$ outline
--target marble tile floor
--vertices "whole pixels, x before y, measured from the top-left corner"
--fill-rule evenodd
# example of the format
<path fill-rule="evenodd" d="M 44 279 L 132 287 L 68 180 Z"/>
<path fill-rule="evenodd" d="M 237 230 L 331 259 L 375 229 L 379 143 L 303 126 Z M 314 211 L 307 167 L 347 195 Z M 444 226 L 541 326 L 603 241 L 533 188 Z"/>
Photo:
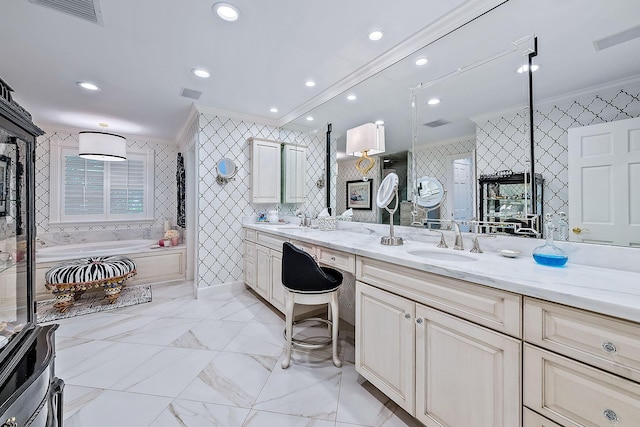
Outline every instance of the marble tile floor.
<path fill-rule="evenodd" d="M 331 363 L 330 348 L 310 352 L 294 349 L 290 368 L 284 371 L 280 365 L 283 354 L 283 318 L 250 291 L 220 294 L 198 299 L 193 299 L 191 285 L 185 284 L 157 286 L 153 288 L 153 302 L 135 306 L 61 320 L 56 335 L 56 374 L 65 381 L 64 400 L 64 427 L 149 426 L 295 427 L 422 426 L 357 374 L 354 367 L 354 329 L 348 324 L 341 325 L 340 354 L 345 366 L 337 368 Z"/>

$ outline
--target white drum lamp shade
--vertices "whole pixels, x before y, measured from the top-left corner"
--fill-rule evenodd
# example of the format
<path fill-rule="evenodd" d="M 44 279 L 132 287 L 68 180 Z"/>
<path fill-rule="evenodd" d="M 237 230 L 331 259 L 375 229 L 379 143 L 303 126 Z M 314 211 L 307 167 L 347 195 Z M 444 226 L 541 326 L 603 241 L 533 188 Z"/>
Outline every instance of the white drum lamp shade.
<path fill-rule="evenodd" d="M 104 132 L 94 131 L 83 131 L 79 133 L 79 156 L 87 159 L 105 161 L 122 161 L 126 160 L 126 138 L 121 136 Z"/>
<path fill-rule="evenodd" d="M 367 123 L 360 126 L 347 130 L 346 147 L 346 153 L 352 155 L 360 157 L 364 151 L 370 155 L 373 155 L 383 153 L 385 150 L 385 145 L 384 126 L 371 123 Z"/>
<path fill-rule="evenodd" d="M 367 123 L 357 127 L 347 130 L 346 145 L 347 154 L 361 157 L 356 163 L 356 168 L 363 176 L 363 180 L 368 180 L 367 175 L 369 171 L 375 166 L 375 159 L 368 156 L 383 153 L 385 150 L 384 126 L 371 123 Z"/>

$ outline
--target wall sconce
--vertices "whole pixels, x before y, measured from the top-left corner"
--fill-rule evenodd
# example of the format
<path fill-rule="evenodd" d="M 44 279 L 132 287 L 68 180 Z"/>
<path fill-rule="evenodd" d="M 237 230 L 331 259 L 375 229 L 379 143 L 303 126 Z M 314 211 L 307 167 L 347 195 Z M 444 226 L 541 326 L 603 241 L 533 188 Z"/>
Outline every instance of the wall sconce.
<path fill-rule="evenodd" d="M 384 126 L 371 123 L 367 123 L 360 126 L 347 130 L 346 153 L 352 155 L 361 157 L 356 163 L 356 168 L 363 176 L 364 181 L 368 180 L 367 174 L 375 165 L 375 159 L 368 156 L 383 153 L 385 150 Z M 363 165 L 366 161 L 368 163 Z"/>
<path fill-rule="evenodd" d="M 79 156 L 86 159 L 104 161 L 122 161 L 126 160 L 126 138 L 118 135 L 104 132 L 104 130 L 108 125 L 104 123 L 99 124 L 103 129 L 103 131 L 83 131 L 79 132 Z"/>

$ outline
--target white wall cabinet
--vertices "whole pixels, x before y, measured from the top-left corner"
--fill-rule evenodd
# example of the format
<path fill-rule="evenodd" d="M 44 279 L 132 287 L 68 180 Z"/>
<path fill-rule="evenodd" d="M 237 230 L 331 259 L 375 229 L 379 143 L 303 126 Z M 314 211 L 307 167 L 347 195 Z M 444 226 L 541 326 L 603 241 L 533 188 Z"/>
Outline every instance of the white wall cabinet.
<path fill-rule="evenodd" d="M 255 138 L 250 138 L 251 150 L 250 161 L 251 159 L 251 201 L 254 203 L 279 203 L 281 195 L 281 147 L 282 143 L 279 142 Z"/>
<path fill-rule="evenodd" d="M 356 284 L 356 368 L 359 373 L 404 409 L 428 427 L 461 426 L 513 427 L 521 425 L 521 341 L 416 302 L 410 299 L 369 285 L 358 280 Z M 391 282 L 400 278 L 390 273 Z"/>
<path fill-rule="evenodd" d="M 304 203 L 306 199 L 306 157 L 307 147 L 302 145 L 284 144 L 282 149 L 283 165 L 282 177 L 283 175 L 282 203 Z"/>

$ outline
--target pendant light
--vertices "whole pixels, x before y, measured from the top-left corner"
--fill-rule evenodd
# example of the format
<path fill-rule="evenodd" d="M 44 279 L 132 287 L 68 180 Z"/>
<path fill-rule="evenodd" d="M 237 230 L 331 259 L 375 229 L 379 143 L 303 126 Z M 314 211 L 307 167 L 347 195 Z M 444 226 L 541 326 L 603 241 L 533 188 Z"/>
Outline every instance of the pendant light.
<path fill-rule="evenodd" d="M 86 159 L 105 161 L 122 161 L 126 160 L 126 138 L 122 136 L 105 132 L 103 131 L 109 126 L 105 123 L 99 123 L 103 130 L 101 131 L 83 131 L 79 132 L 79 156 Z"/>

